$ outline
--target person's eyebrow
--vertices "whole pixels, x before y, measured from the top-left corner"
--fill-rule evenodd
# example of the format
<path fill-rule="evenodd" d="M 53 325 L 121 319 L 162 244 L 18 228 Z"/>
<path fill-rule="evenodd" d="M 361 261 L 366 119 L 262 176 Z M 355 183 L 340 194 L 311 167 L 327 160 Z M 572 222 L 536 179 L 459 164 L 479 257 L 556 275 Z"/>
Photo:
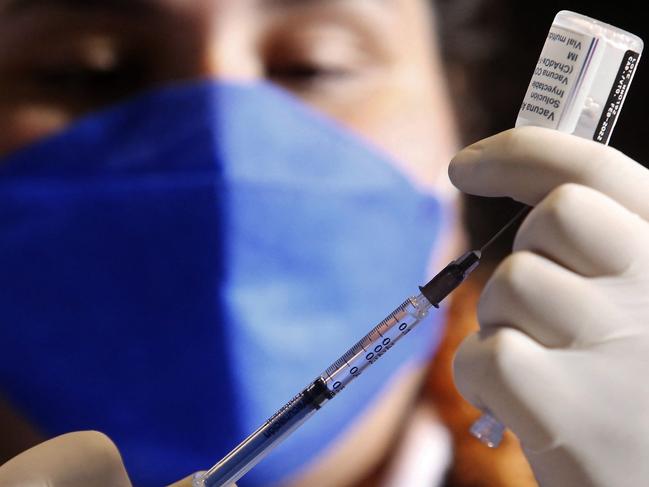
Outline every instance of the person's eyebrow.
<path fill-rule="evenodd" d="M 43 8 L 62 9 L 86 11 L 118 11 L 127 13 L 131 13 L 141 11 L 150 11 L 155 8 L 150 1 L 144 0 L 4 0 L 0 0 L 0 14 L 11 14 L 20 12 L 35 8 Z"/>
<path fill-rule="evenodd" d="M 263 5 L 267 5 L 275 7 L 283 7 L 306 6 L 311 6 L 338 4 L 353 3 L 358 0 L 259 0 L 259 3 Z M 385 0 L 372 0 L 377 4 L 390 3 Z"/>
<path fill-rule="evenodd" d="M 266 4 L 272 6 L 292 6 L 317 4 L 321 3 L 325 3 L 326 0 L 265 0 L 260 3 Z"/>
<path fill-rule="evenodd" d="M 324 3 L 328 0 L 258 0 L 260 4 L 272 6 L 287 6 L 306 5 L 313 4 Z"/>

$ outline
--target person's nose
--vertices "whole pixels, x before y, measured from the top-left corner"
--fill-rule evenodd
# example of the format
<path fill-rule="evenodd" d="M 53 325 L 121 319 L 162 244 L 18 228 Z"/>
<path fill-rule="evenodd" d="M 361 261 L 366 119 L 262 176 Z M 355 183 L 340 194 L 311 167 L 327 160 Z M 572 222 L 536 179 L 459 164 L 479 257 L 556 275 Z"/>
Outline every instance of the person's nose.
<path fill-rule="evenodd" d="M 178 12 L 162 46 L 159 70 L 156 74 L 156 79 L 161 81 L 170 80 L 213 79 L 229 81 L 254 81 L 264 77 L 265 69 L 260 41 L 263 29 L 254 12 L 246 6 L 247 2 L 237 2 L 210 0 L 210 4 L 183 3 L 179 0 L 168 0 L 179 2 Z"/>
<path fill-rule="evenodd" d="M 264 68 L 258 46 L 255 22 L 251 20 L 250 12 L 244 10 L 240 12 L 235 8 L 232 12 L 223 12 L 221 19 L 213 24 L 206 34 L 201 66 L 202 76 L 221 80 L 242 81 L 252 81 L 262 78 L 264 74 Z"/>

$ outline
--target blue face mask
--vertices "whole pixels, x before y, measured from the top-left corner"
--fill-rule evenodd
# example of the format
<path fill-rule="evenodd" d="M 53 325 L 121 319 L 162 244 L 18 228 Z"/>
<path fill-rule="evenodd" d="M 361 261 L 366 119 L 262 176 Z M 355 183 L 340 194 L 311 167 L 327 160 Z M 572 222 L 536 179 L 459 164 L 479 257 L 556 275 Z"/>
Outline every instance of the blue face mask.
<path fill-rule="evenodd" d="M 62 133 L 0 161 L 0 391 L 47 436 L 90 428 L 104 431 L 118 444 L 135 485 L 160 485 L 209 466 L 243 439 L 420 285 L 445 216 L 439 201 L 416 191 L 389 161 L 325 118 L 318 115 L 275 88 L 265 85 L 232 85 L 208 82 L 157 91 L 84 119 Z M 372 404 L 390 377 L 407 363 L 429 358 L 440 331 L 440 316 L 433 314 L 430 324 L 418 328 L 239 482 L 241 486 L 265 485 L 289 476 L 325 449 Z"/>

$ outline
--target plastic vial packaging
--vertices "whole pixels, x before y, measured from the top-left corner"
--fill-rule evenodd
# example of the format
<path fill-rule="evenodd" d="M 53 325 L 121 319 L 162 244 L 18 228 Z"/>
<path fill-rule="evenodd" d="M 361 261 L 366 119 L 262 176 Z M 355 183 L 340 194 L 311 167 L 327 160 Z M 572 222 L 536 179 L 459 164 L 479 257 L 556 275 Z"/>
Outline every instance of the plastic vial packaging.
<path fill-rule="evenodd" d="M 570 11 L 561 11 L 555 17 L 525 96 L 515 126 L 533 125 L 550 128 L 607 144 L 628 91 L 643 48 L 643 42 L 639 37 L 618 28 Z"/>

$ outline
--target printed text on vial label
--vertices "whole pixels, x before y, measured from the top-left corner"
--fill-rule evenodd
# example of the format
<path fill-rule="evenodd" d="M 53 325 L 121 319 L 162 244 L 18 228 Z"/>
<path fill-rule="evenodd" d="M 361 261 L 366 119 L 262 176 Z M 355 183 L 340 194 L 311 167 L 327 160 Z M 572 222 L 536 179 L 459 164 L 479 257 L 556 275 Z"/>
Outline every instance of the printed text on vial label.
<path fill-rule="evenodd" d="M 562 111 L 569 98 L 581 71 L 586 57 L 586 51 L 590 44 L 590 37 L 562 28 L 554 26 L 549 33 L 541 55 L 535 68 L 534 73 L 521 107 L 520 116 L 533 122 L 534 124 L 551 128 L 557 128 L 560 120 Z"/>

